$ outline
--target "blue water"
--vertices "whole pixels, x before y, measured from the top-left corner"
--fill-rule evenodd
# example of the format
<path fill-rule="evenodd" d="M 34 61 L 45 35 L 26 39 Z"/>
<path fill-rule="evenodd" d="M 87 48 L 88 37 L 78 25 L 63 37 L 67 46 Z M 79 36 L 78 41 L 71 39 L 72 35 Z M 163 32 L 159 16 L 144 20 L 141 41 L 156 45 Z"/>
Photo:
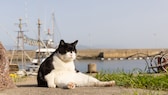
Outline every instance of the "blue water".
<path fill-rule="evenodd" d="M 95 63 L 97 67 L 97 71 L 100 72 L 100 71 L 103 72 L 116 72 L 118 71 L 131 72 L 135 69 L 136 70 L 140 70 L 144 72 L 147 72 L 145 71 L 146 65 L 146 64 L 145 60 L 103 60 L 105 61 L 97 60 L 76 60 L 75 63 L 76 69 L 77 69 L 81 72 L 87 72 L 88 70 L 88 64 L 93 63 Z M 26 67 L 21 65 L 23 64 L 19 64 L 19 68 L 22 69 L 20 68 L 24 68 Z"/>
<path fill-rule="evenodd" d="M 96 63 L 97 69 L 97 71 L 110 72 L 122 71 L 127 72 L 132 72 L 134 70 L 141 70 L 145 72 L 146 64 L 145 60 L 109 60 L 111 61 L 107 60 L 102 61 L 100 60 L 77 60 L 76 62 L 75 60 L 75 65 L 78 70 L 82 72 L 87 72 L 88 70 L 88 64 L 92 63 Z"/>

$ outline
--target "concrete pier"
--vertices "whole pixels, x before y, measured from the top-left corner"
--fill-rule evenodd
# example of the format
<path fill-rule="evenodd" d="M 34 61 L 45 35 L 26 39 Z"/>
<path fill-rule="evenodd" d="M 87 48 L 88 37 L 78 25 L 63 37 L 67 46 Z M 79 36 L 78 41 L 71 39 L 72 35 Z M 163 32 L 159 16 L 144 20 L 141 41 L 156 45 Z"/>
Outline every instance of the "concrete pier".
<path fill-rule="evenodd" d="M 131 59 L 144 59 L 142 58 L 149 56 L 147 57 L 153 56 L 161 52 L 162 51 L 168 51 L 168 49 L 87 49 L 81 50 L 79 49 L 77 53 L 77 58 L 80 59 L 93 59 L 102 58 L 106 60 L 111 60 L 126 59 L 130 60 Z M 35 54 L 35 51 L 31 50 L 25 50 L 25 51 L 30 57 L 34 58 Z M 15 52 L 14 57 L 13 55 L 13 60 L 19 60 L 17 59 L 21 58 L 21 52 Z M 7 51 L 8 58 L 11 59 L 12 57 L 12 51 Z M 27 59 L 28 61 L 28 58 Z"/>
<path fill-rule="evenodd" d="M 89 49 L 91 50 L 87 49 L 89 50 L 78 50 L 78 57 L 94 58 L 101 57 L 99 58 L 103 57 L 105 59 L 113 59 L 111 60 L 116 59 L 143 59 L 144 57 L 148 57 L 153 56 L 160 53 L 161 51 L 165 51 L 164 52 L 168 50 L 168 49 Z"/>

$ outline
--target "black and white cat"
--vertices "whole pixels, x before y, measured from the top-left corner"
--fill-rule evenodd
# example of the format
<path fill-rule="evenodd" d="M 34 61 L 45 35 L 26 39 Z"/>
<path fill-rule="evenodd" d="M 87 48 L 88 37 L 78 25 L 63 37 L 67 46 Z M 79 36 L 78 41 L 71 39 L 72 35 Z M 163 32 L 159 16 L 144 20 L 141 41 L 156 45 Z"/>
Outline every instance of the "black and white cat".
<path fill-rule="evenodd" d="M 40 66 L 38 73 L 37 80 L 39 88 L 40 87 L 47 87 L 54 88 L 56 87 L 73 89 L 74 88 L 77 86 L 111 86 L 115 85 L 115 81 L 103 82 L 100 81 L 93 77 L 77 71 L 75 68 L 74 61 L 76 58 L 77 51 L 76 49 L 76 45 L 78 41 L 78 40 L 72 43 L 66 43 L 62 40 L 61 40 L 59 45 L 55 52 L 54 52 L 47 58 L 46 59 Z"/>

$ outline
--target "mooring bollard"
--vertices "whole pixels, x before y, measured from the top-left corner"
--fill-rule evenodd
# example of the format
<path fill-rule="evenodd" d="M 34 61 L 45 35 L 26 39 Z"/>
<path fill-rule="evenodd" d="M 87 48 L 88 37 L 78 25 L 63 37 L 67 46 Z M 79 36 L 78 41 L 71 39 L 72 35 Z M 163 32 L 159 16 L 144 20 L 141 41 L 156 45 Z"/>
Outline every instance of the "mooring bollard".
<path fill-rule="evenodd" d="M 97 73 L 97 67 L 95 63 L 92 63 L 88 64 L 88 73 Z"/>

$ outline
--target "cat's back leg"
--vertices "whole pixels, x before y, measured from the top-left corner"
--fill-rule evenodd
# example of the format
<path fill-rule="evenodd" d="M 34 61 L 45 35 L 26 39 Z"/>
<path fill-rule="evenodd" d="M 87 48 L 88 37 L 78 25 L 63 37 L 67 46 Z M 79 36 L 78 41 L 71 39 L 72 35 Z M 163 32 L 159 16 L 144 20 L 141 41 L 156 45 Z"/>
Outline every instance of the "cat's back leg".
<path fill-rule="evenodd" d="M 80 73 L 77 73 L 74 79 L 78 87 L 79 86 L 92 86 L 90 87 L 95 86 L 101 87 L 114 86 L 115 85 L 115 81 L 110 81 L 106 82 L 108 81 L 104 82 L 100 81 L 97 79 L 93 77 L 79 72 Z"/>
<path fill-rule="evenodd" d="M 96 83 L 100 81 L 99 80 L 93 77 L 80 72 L 79 72 L 75 74 L 74 80 L 77 86 L 93 86 L 95 82 Z"/>

